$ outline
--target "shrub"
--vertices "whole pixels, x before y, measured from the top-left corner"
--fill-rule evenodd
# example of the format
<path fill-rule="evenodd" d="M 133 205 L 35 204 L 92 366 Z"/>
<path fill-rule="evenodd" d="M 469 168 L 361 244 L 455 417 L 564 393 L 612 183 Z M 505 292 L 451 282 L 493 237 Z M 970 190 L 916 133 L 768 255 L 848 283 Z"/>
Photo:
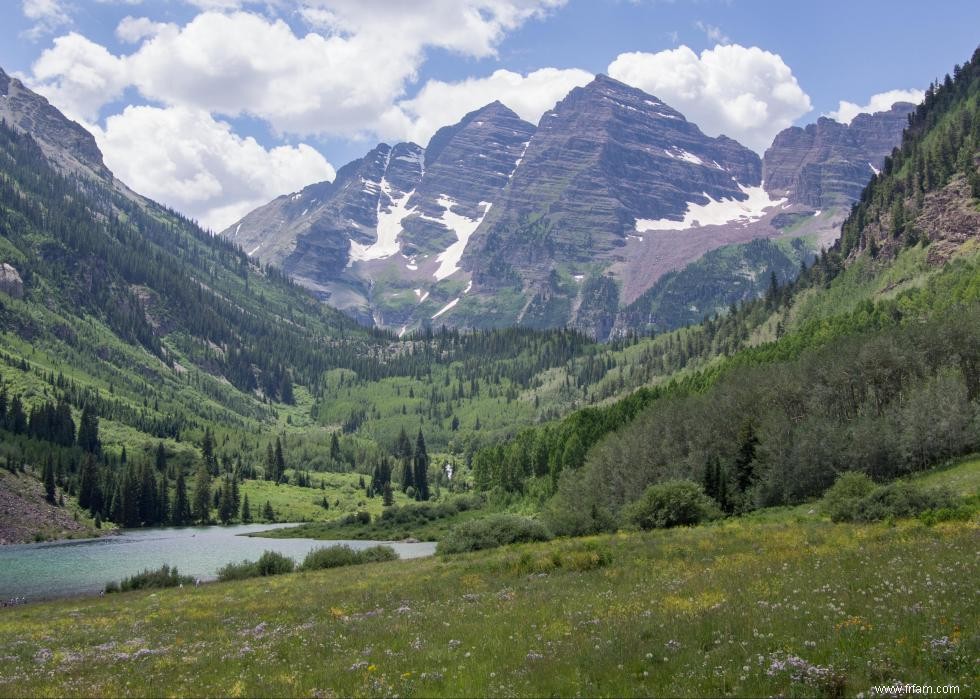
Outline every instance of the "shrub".
<path fill-rule="evenodd" d="M 245 560 L 239 563 L 230 563 L 221 568 L 217 572 L 217 577 L 219 581 L 223 581 L 240 580 L 259 576 L 256 563 L 252 561 Z"/>
<path fill-rule="evenodd" d="M 824 495 L 822 502 L 822 508 L 831 518 L 833 522 L 846 521 L 854 521 L 855 515 L 855 508 L 858 501 L 872 492 L 877 485 L 864 473 L 853 471 L 842 473 Z"/>
<path fill-rule="evenodd" d="M 255 562 L 247 560 L 237 563 L 230 563 L 218 570 L 218 581 L 239 580 L 256 577 L 269 576 L 293 572 L 295 565 L 293 559 L 274 551 L 265 551 L 259 559 Z"/>
<path fill-rule="evenodd" d="M 295 563 L 293 559 L 274 551 L 265 551 L 259 559 L 256 564 L 259 575 L 264 576 L 269 576 L 293 572 L 295 567 Z"/>
<path fill-rule="evenodd" d="M 873 522 L 893 518 L 907 518 L 922 515 L 927 524 L 963 516 L 958 507 L 959 503 L 954 495 L 945 489 L 934 489 L 924 490 L 911 483 L 900 481 L 877 487 L 863 474 L 847 473 L 842 475 L 824 497 L 822 506 L 834 522 Z"/>
<path fill-rule="evenodd" d="M 351 565 L 394 560 L 398 559 L 398 554 L 389 546 L 380 545 L 356 551 L 345 545 L 336 545 L 316 549 L 307 554 L 301 567 L 302 570 L 316 570 Z"/>
<path fill-rule="evenodd" d="M 189 576 L 180 576 L 176 567 L 172 568 L 166 564 L 156 570 L 144 570 L 133 576 L 123 579 L 120 583 L 110 582 L 105 587 L 105 593 L 123 592 L 132 590 L 176 587 L 183 583 L 190 583 L 194 580 Z"/>
<path fill-rule="evenodd" d="M 437 550 L 441 553 L 456 553 L 493 548 L 513 543 L 536 541 L 546 541 L 552 538 L 550 533 L 541 522 L 521 516 L 508 514 L 497 514 L 465 522 L 454 528 L 445 539 L 438 544 Z"/>
<path fill-rule="evenodd" d="M 922 490 L 907 482 L 895 482 L 876 489 L 857 502 L 853 521 L 864 522 L 872 522 L 890 518 L 914 517 L 928 510 L 936 510 L 955 507 L 957 499 L 948 491 L 942 489 Z"/>
<path fill-rule="evenodd" d="M 700 485 L 691 481 L 681 480 L 674 480 L 649 486 L 638 500 L 626 506 L 623 511 L 625 521 L 642 529 L 663 528 L 696 524 L 720 516 L 715 502 L 706 495 Z"/>

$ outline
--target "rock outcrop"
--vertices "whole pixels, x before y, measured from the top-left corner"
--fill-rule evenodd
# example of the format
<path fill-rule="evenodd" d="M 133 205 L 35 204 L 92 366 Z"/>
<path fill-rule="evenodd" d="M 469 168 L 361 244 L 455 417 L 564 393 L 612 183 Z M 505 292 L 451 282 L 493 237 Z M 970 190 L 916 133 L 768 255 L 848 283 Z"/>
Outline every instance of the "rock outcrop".
<path fill-rule="evenodd" d="M 24 286 L 23 281 L 17 269 L 7 263 L 2 263 L 0 266 L 0 290 L 13 298 L 20 299 L 24 297 Z"/>
<path fill-rule="evenodd" d="M 30 134 L 38 143 L 47 158 L 61 170 L 112 181 L 112 174 L 103 162 L 103 157 L 93 136 L 79 124 L 68 119 L 44 98 L 25 87 L 20 80 L 10 77 L 0 68 L 0 118 L 19 131 Z"/>
<path fill-rule="evenodd" d="M 872 174 L 880 170 L 884 159 L 900 141 L 909 114 L 915 106 L 908 103 L 896 103 L 890 110 L 871 114 L 860 114 L 848 125 L 824 117 L 804 128 L 791 127 L 779 133 L 763 157 L 763 176 L 767 192 L 776 197 L 786 197 L 793 203 L 820 209 L 849 205 L 857 200 Z"/>

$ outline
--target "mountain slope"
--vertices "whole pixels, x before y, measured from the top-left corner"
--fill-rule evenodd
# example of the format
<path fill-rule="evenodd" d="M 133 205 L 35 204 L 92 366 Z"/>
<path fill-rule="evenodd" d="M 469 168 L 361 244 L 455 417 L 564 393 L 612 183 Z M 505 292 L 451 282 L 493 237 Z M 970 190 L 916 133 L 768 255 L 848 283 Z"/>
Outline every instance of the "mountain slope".
<path fill-rule="evenodd" d="M 667 336 L 657 346 L 667 349 L 680 346 L 689 363 L 685 372 L 609 406 L 574 413 L 560 423 L 519 434 L 510 444 L 485 448 L 474 457 L 475 480 L 482 487 L 516 490 L 557 489 L 548 514 L 558 532 L 583 533 L 612 526 L 648 485 L 679 478 L 702 482 L 721 507 L 734 512 L 763 505 L 793 503 L 820 495 L 842 470 L 860 470 L 876 478 L 892 478 L 980 447 L 980 224 L 980 49 L 971 62 L 928 91 L 925 102 L 915 110 L 901 144 L 866 188 L 844 225 L 842 238 L 833 250 L 822 253 L 797 281 L 743 304 L 732 313 Z M 635 371 L 661 360 L 656 352 L 644 352 Z"/>

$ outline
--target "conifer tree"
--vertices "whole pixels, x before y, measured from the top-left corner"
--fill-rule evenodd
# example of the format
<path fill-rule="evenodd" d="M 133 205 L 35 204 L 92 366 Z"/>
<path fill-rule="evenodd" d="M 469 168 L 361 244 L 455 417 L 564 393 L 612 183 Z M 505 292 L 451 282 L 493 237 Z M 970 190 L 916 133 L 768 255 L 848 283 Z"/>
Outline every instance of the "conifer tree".
<path fill-rule="evenodd" d="M 45 490 L 45 498 L 50 504 L 55 504 L 56 500 L 56 489 L 54 467 L 50 455 L 46 459 L 43 471 L 43 479 Z"/>
<path fill-rule="evenodd" d="M 390 481 L 384 484 L 383 495 L 383 506 L 388 507 L 392 506 L 394 503 L 394 496 Z"/>
<path fill-rule="evenodd" d="M 79 425 L 77 443 L 82 450 L 92 454 L 99 454 L 101 450 L 101 446 L 99 434 L 99 421 L 93 410 L 86 404 L 82 412 Z"/>
<path fill-rule="evenodd" d="M 174 525 L 181 526 L 189 524 L 192 520 L 192 514 L 189 500 L 187 494 L 185 477 L 182 468 L 178 473 L 176 481 L 174 498 L 172 509 L 171 520 Z"/>
<path fill-rule="evenodd" d="M 205 523 L 209 520 L 211 504 L 211 475 L 205 463 L 201 462 L 198 467 L 195 479 L 195 488 L 193 510 L 193 517 L 197 522 Z"/>
<path fill-rule="evenodd" d="M 163 473 L 166 471 L 167 463 L 166 451 L 162 441 L 158 443 L 155 458 L 155 467 L 158 473 Z"/>
<path fill-rule="evenodd" d="M 275 522 L 275 514 L 271 505 L 271 501 L 267 500 L 263 508 L 262 515 L 265 520 L 269 522 Z"/>
<path fill-rule="evenodd" d="M 218 508 L 219 518 L 222 524 L 227 525 L 233 518 L 235 514 L 234 509 L 234 501 L 232 491 L 232 481 L 230 476 L 226 474 L 221 490 L 221 494 Z"/>
<path fill-rule="evenodd" d="M 416 492 L 416 499 L 422 501 L 429 499 L 428 475 L 429 459 L 427 453 L 425 441 L 420 427 L 416 443 L 414 457 L 414 464 L 413 479 Z"/>
<path fill-rule="evenodd" d="M 241 520 L 243 524 L 248 524 L 252 522 L 252 518 L 248 494 L 246 493 L 243 498 L 241 509 Z"/>
<path fill-rule="evenodd" d="M 275 482 L 278 484 L 284 481 L 285 475 L 285 462 L 281 440 L 277 436 L 274 457 Z"/>

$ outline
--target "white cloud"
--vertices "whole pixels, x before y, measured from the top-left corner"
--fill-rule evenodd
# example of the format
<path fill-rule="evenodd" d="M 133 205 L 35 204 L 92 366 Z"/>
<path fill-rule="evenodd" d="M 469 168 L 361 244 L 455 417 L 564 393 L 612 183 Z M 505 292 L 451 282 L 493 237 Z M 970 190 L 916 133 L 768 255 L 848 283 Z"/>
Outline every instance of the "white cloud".
<path fill-rule="evenodd" d="M 709 40 L 718 44 L 729 44 L 731 41 L 729 37 L 717 26 L 705 23 L 701 20 L 695 21 L 695 27 L 704 33 Z"/>
<path fill-rule="evenodd" d="M 160 108 L 147 106 L 129 106 L 123 113 L 108 117 L 105 128 L 91 127 L 110 169 L 133 189 L 193 217 L 214 230 L 221 230 L 256 207 L 285 192 L 295 191 L 313 182 L 332 179 L 335 169 L 313 148 L 304 144 L 266 149 L 250 137 L 243 138 L 233 133 L 229 124 L 214 119 L 206 112 L 185 107 Z"/>
<path fill-rule="evenodd" d="M 117 73 L 149 99 L 171 106 L 186 106 L 231 116 L 248 114 L 266 120 L 279 132 L 349 137 L 372 131 L 378 116 L 387 111 L 416 77 L 428 47 L 437 47 L 478 58 L 493 55 L 499 40 L 522 23 L 562 4 L 565 0 L 420 0 L 411 4 L 396 0 L 302 0 L 301 8 L 308 20 L 318 22 L 318 30 L 299 36 L 284 21 L 249 12 L 203 11 L 184 26 L 157 24 L 145 19 L 126 18 L 116 31 L 122 40 L 142 42 L 130 55 L 112 56 L 105 48 L 80 37 L 67 41 L 60 37 L 35 65 L 32 85 L 70 113 L 90 116 L 118 94 Z M 111 75 L 104 85 L 78 75 L 77 65 L 111 65 Z M 240 3 L 208 0 L 207 4 L 233 8 Z"/>
<path fill-rule="evenodd" d="M 55 39 L 52 47 L 44 51 L 34 64 L 31 85 L 71 118 L 79 120 L 95 121 L 102 105 L 120 96 L 128 83 L 127 68 L 123 60 L 114 56 L 105 48 L 73 32 Z"/>
<path fill-rule="evenodd" d="M 873 95 L 866 104 L 862 106 L 848 101 L 840 101 L 837 110 L 823 115 L 845 124 L 849 124 L 858 114 L 865 113 L 871 114 L 881 111 L 888 111 L 897 102 L 910 102 L 914 104 L 920 103 L 924 97 L 924 91 L 916 89 L 893 90 Z"/>
<path fill-rule="evenodd" d="M 414 141 L 424 145 L 438 128 L 458 121 L 462 116 L 497 99 L 512 109 L 522 118 L 536 124 L 544 112 L 550 109 L 574 87 L 584 85 L 592 80 L 594 75 L 584 70 L 545 68 L 524 75 L 506 70 L 497 70 L 488 77 L 467 79 L 454 84 L 430 79 L 414 98 L 400 102 L 383 116 L 379 123 L 379 130 L 384 137 Z"/>
<path fill-rule="evenodd" d="M 761 153 L 771 143 L 774 136 L 812 108 L 809 96 L 800 88 L 791 70 L 778 55 L 758 48 L 731 44 L 702 51 L 700 56 L 686 46 L 654 53 L 637 52 L 620 54 L 607 68 L 610 76 L 649 92 L 679 110 L 710 135 L 724 134 Z"/>
<path fill-rule="evenodd" d="M 138 44 L 143 40 L 155 36 L 160 33 L 169 26 L 164 23 L 155 22 L 145 17 L 135 18 L 137 17 L 126 16 L 118 25 L 116 31 L 116 36 L 122 41 L 127 43 Z"/>
<path fill-rule="evenodd" d="M 34 39 L 70 23 L 71 19 L 69 12 L 64 0 L 22 0 L 21 7 L 24 17 L 35 23 L 26 33 L 28 37 Z"/>

